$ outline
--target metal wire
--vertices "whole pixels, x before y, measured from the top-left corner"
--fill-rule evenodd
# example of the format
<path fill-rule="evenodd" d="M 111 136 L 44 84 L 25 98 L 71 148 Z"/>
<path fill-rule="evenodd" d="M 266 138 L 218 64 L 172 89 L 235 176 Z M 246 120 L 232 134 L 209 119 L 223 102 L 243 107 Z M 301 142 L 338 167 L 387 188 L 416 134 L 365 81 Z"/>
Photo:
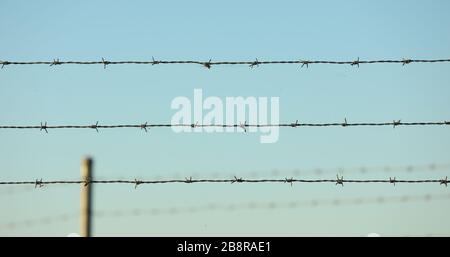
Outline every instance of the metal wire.
<path fill-rule="evenodd" d="M 231 128 L 240 128 L 247 132 L 247 128 L 252 127 L 286 127 L 290 128 L 305 127 L 345 127 L 368 126 L 390 126 L 394 127 L 403 126 L 445 126 L 450 125 L 450 121 L 420 122 L 403 122 L 400 120 L 394 120 L 391 122 L 375 122 L 353 123 L 348 123 L 346 118 L 344 122 L 326 123 L 299 123 L 298 120 L 293 123 L 265 124 L 247 124 L 246 122 L 238 124 L 200 124 L 196 123 L 188 124 L 172 124 L 168 123 L 164 124 L 150 124 L 146 122 L 138 124 L 127 124 L 105 125 L 99 125 L 98 120 L 95 124 L 87 125 L 47 125 L 47 121 L 38 125 L 0 125 L 0 129 L 38 129 L 47 133 L 49 129 L 93 129 L 98 132 L 101 129 L 135 128 L 137 128 L 146 131 L 151 128 L 158 127 L 166 127 L 164 128 L 179 127 L 202 128 L 208 127 Z"/>
<path fill-rule="evenodd" d="M 7 190 L 1 191 L 0 192 L 0 196 L 9 196 L 19 194 L 21 193 L 32 192 L 34 191 L 33 188 L 27 187 L 16 186 L 18 187 L 11 187 L 5 188 L 3 188 Z"/>
<path fill-rule="evenodd" d="M 308 175 L 321 176 L 328 175 L 332 173 L 347 174 L 366 174 L 378 172 L 391 173 L 403 172 L 407 173 L 428 172 L 436 172 L 450 170 L 450 163 L 429 163 L 431 164 L 413 165 L 407 165 L 395 166 L 391 165 L 377 166 L 372 166 L 350 167 L 346 168 L 342 167 L 338 168 L 325 168 L 303 169 L 285 170 L 257 171 L 240 173 L 242 176 L 250 178 L 276 177 L 292 175 L 297 176 L 301 175 L 304 176 Z M 9 196 L 21 193 L 32 192 L 35 190 L 31 187 L 24 187 L 20 185 L 12 186 L 8 187 L 3 187 L 4 190 L 0 190 L 0 196 Z M 188 176 L 195 177 L 209 177 L 213 178 L 228 177 L 232 177 L 233 173 L 219 172 L 202 173 L 194 172 L 190 172 Z M 170 174 L 165 173 L 164 175 L 160 175 L 152 176 L 152 179 L 157 180 L 161 180 L 165 178 L 169 180 L 183 178 L 187 175 L 178 174 L 174 173 Z M 56 185 L 55 185 L 50 188 L 56 188 Z"/>
<path fill-rule="evenodd" d="M 426 202 L 434 200 L 450 200 L 450 194 L 446 194 L 434 195 L 428 194 L 426 195 L 406 195 L 394 197 L 387 197 L 383 196 L 366 198 L 362 197 L 356 198 L 351 198 L 319 199 L 315 199 L 304 201 L 300 201 L 278 202 L 279 201 L 261 202 L 233 203 L 225 204 L 211 203 L 204 205 L 197 206 L 175 207 L 162 208 L 144 209 L 121 210 L 103 211 L 99 211 L 95 212 L 96 217 L 100 218 L 109 217 L 120 217 L 146 215 L 158 215 L 175 214 L 192 213 L 206 211 L 230 211 L 253 210 L 292 209 L 303 207 L 337 206 L 346 205 L 380 204 L 391 203 Z"/>
<path fill-rule="evenodd" d="M 209 69 L 213 66 L 226 65 L 243 65 L 248 66 L 251 68 L 257 67 L 260 65 L 287 64 L 302 65 L 299 67 L 309 67 L 309 65 L 317 64 L 340 65 L 349 65 L 358 67 L 363 64 L 400 64 L 405 65 L 413 63 L 443 63 L 450 62 L 450 59 L 416 59 L 386 60 L 361 60 L 358 57 L 356 60 L 346 61 L 316 60 L 308 60 L 304 59 L 298 60 L 284 60 L 262 61 L 257 59 L 250 61 L 212 61 L 212 58 L 208 61 L 188 60 L 156 60 L 152 56 L 152 60 L 142 61 L 129 60 L 121 61 L 110 61 L 103 58 L 97 61 L 76 61 L 72 60 L 66 61 L 62 61 L 58 58 L 51 61 L 8 61 L 4 60 L 0 61 L 2 68 L 9 65 L 47 65 L 51 66 L 66 65 L 101 65 L 105 68 L 109 65 L 140 65 L 187 64 L 200 65 L 208 69 Z"/>
<path fill-rule="evenodd" d="M 392 184 L 401 183 L 412 184 L 435 183 L 447 186 L 448 182 L 447 177 L 443 179 L 407 180 L 397 180 L 396 178 L 382 179 L 356 180 L 345 180 L 342 175 L 341 178 L 338 174 L 336 179 L 296 179 L 292 178 L 274 179 L 245 179 L 235 176 L 231 179 L 194 179 L 191 177 L 183 179 L 185 180 L 180 179 L 166 180 L 140 180 L 136 179 L 130 180 L 62 180 L 44 181 L 41 179 L 33 181 L 0 181 L 0 185 L 33 185 L 36 187 L 41 187 L 45 185 L 60 184 L 80 184 L 86 186 L 90 184 L 131 184 L 135 186 L 135 188 L 142 184 L 170 184 L 185 183 L 189 184 L 200 183 L 229 183 L 233 184 L 242 183 L 287 183 L 292 186 L 295 183 L 334 183 L 337 185 L 344 185 L 344 183 L 388 183 Z"/>
<path fill-rule="evenodd" d="M 220 211 L 227 212 L 251 210 L 267 210 L 290 209 L 297 209 L 303 207 L 341 206 L 350 205 L 380 204 L 399 203 L 422 202 L 427 202 L 441 200 L 450 200 L 450 194 L 439 194 L 435 195 L 429 194 L 424 195 L 383 196 L 375 197 L 342 198 L 328 199 L 315 199 L 303 201 L 275 202 L 277 201 L 263 202 L 229 203 L 223 204 L 215 202 L 203 205 L 195 206 L 188 206 L 182 207 L 178 206 L 165 208 L 157 208 L 147 209 L 139 208 L 127 210 L 102 210 L 93 212 L 94 217 L 99 218 L 112 218 L 129 217 L 144 216 L 171 215 L 190 214 L 208 211 Z M 0 224 L 0 230 L 13 230 L 22 227 L 30 227 L 38 225 L 47 225 L 51 223 L 62 222 L 79 217 L 77 212 L 72 214 L 64 214 L 20 221 Z"/>
<path fill-rule="evenodd" d="M 282 170 L 274 169 L 270 171 L 255 171 L 240 173 L 243 177 L 252 178 L 272 177 L 289 176 L 304 176 L 308 175 L 321 176 L 339 173 L 340 174 L 365 174 L 382 172 L 385 173 L 393 173 L 402 172 L 406 173 L 429 172 L 445 171 L 450 170 L 450 163 L 429 163 L 431 164 L 415 165 L 409 165 L 395 166 L 391 165 L 377 166 L 344 167 L 334 168 L 320 168 L 304 169 Z M 207 177 L 218 178 L 226 176 L 228 177 L 233 176 L 233 173 L 224 171 L 222 172 L 197 172 L 185 173 L 185 175 L 175 173 L 167 175 L 154 176 L 153 179 L 172 178 L 184 178 L 186 175 L 194 177 Z"/>

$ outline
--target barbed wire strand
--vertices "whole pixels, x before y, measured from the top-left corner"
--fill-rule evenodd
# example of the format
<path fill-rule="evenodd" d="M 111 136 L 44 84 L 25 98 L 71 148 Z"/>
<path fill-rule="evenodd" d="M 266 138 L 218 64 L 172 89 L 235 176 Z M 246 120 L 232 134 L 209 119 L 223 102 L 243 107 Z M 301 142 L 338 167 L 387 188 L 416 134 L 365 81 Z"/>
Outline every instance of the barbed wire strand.
<path fill-rule="evenodd" d="M 148 209 L 138 208 L 126 210 L 116 209 L 118 210 L 102 210 L 93 212 L 94 217 L 99 218 L 113 218 L 128 217 L 145 216 L 168 215 L 191 214 L 208 211 L 222 211 L 227 212 L 251 210 L 267 210 L 290 209 L 297 209 L 303 207 L 343 206 L 348 205 L 382 204 L 397 203 L 424 202 L 443 200 L 450 200 L 450 194 L 428 194 L 424 195 L 383 196 L 373 197 L 344 198 L 324 199 L 315 199 L 303 201 L 296 201 L 280 202 L 276 201 L 262 202 L 230 203 L 226 204 L 222 204 L 214 202 L 208 204 L 195 206 L 156 208 Z M 74 219 L 78 217 L 79 213 L 64 214 L 36 219 L 32 219 L 21 221 L 5 223 L 0 225 L 0 230 L 13 230 L 22 227 L 32 227 L 38 225 L 47 225 L 51 223 L 61 222 L 65 222 L 72 218 Z"/>
<path fill-rule="evenodd" d="M 148 122 L 137 124 L 100 125 L 98 121 L 94 124 L 88 125 L 47 125 L 47 121 L 38 125 L 0 125 L 0 129 L 36 129 L 48 133 L 48 130 L 53 129 L 95 129 L 98 133 L 100 129 L 135 128 L 141 129 L 147 132 L 147 129 L 158 127 L 163 127 L 167 128 L 176 127 L 201 128 L 211 127 L 222 128 L 240 128 L 245 132 L 247 132 L 247 128 L 256 127 L 254 128 L 265 127 L 286 127 L 290 128 L 305 127 L 345 127 L 368 126 L 391 126 L 394 128 L 400 126 L 445 126 L 450 125 L 450 121 L 420 122 L 403 122 L 400 120 L 394 120 L 391 122 L 375 122 L 353 123 L 349 123 L 345 117 L 344 122 L 326 123 L 299 123 L 298 120 L 293 123 L 265 124 L 249 124 L 246 122 L 238 124 L 200 124 L 196 123 L 188 124 L 149 124 Z"/>
<path fill-rule="evenodd" d="M 96 216 L 101 218 L 112 216 L 116 217 L 127 216 L 135 216 L 148 214 L 150 215 L 173 214 L 192 213 L 197 212 L 214 210 L 223 211 L 251 210 L 256 209 L 287 209 L 303 207 L 310 207 L 350 205 L 397 203 L 403 203 L 420 201 L 443 200 L 450 200 L 450 194 L 434 195 L 428 194 L 421 196 L 405 195 L 397 197 L 387 197 L 383 196 L 368 198 L 361 197 L 357 198 L 351 198 L 319 199 L 315 199 L 303 201 L 298 201 L 281 202 L 277 201 L 261 202 L 233 203 L 225 204 L 211 203 L 199 206 L 174 207 L 147 209 L 135 209 L 126 211 L 122 210 L 104 211 L 96 212 Z"/>
<path fill-rule="evenodd" d="M 139 185 L 148 184 L 174 184 L 183 183 L 187 184 L 202 183 L 227 183 L 231 184 L 246 183 L 287 183 L 292 186 L 295 183 L 335 183 L 333 184 L 344 186 L 345 183 L 389 183 L 394 185 L 402 183 L 411 184 L 438 183 L 438 184 L 447 186 L 448 182 L 448 178 L 440 179 L 405 180 L 397 180 L 396 177 L 387 179 L 349 180 L 337 175 L 336 179 L 296 179 L 292 178 L 274 179 L 243 179 L 245 178 L 235 176 L 231 179 L 194 179 L 191 177 L 183 179 L 165 180 L 141 180 L 137 179 L 129 180 L 60 180 L 44 181 L 41 179 L 33 181 L 0 181 L 0 185 L 6 186 L 7 185 L 33 185 L 37 188 L 45 185 L 62 184 L 80 184 L 86 186 L 90 184 L 133 184 L 136 189 Z"/>
<path fill-rule="evenodd" d="M 0 196 L 7 196 L 16 195 L 22 193 L 32 192 L 34 191 L 33 188 L 29 187 L 24 187 L 20 186 L 14 187 L 10 186 L 12 187 L 9 187 L 4 190 L 0 191 Z"/>
<path fill-rule="evenodd" d="M 429 164 L 409 165 L 393 166 L 395 165 L 374 166 L 370 166 L 330 168 L 297 169 L 289 170 L 254 171 L 250 172 L 240 173 L 242 176 L 251 178 L 272 177 L 289 176 L 293 175 L 297 176 L 302 175 L 324 176 L 333 173 L 339 173 L 340 175 L 347 174 L 367 174 L 379 172 L 392 173 L 404 172 L 408 173 L 427 172 L 434 172 L 450 170 L 450 163 L 431 163 Z M 0 196 L 5 195 L 9 196 L 21 193 L 32 192 L 35 190 L 31 187 L 24 187 L 20 185 L 13 186 L 0 188 Z M 232 177 L 233 173 L 217 172 L 202 173 L 196 172 L 190 172 L 188 177 L 210 177 L 214 178 L 227 177 Z M 173 173 L 168 175 L 156 175 L 152 176 L 151 180 L 160 180 L 164 179 L 168 180 L 184 178 L 187 176 L 177 173 Z M 56 184 L 50 188 L 55 188 Z"/>
<path fill-rule="evenodd" d="M 286 64 L 292 64 L 307 68 L 311 65 L 317 64 L 340 65 L 347 65 L 359 67 L 360 65 L 369 64 L 402 64 L 402 66 L 414 63 L 443 63 L 450 62 L 450 59 L 415 59 L 367 60 L 362 60 L 358 57 L 356 60 L 346 61 L 316 60 L 308 60 L 304 59 L 296 60 L 284 60 L 262 61 L 257 59 L 249 61 L 213 61 L 210 58 L 209 61 L 187 60 L 156 60 L 152 56 L 152 60 L 142 61 L 131 60 L 119 61 L 110 61 L 103 58 L 97 61 L 76 61 L 72 60 L 66 61 L 62 61 L 58 58 L 51 61 L 12 61 L 0 60 L 1 68 L 12 65 L 46 65 L 50 66 L 69 65 L 102 65 L 105 70 L 108 65 L 162 65 L 187 64 L 200 65 L 208 69 L 212 69 L 212 66 L 227 65 L 244 65 L 253 68 L 263 65 Z"/>
<path fill-rule="evenodd" d="M 431 164 L 413 165 L 409 165 L 395 166 L 391 165 L 377 166 L 343 167 L 335 168 L 317 168 L 303 169 L 299 168 L 290 170 L 275 169 L 266 171 L 253 171 L 240 173 L 243 177 L 254 178 L 289 176 L 304 176 L 308 175 L 319 176 L 325 176 L 333 173 L 342 175 L 346 174 L 366 174 L 383 172 L 384 173 L 397 173 L 401 172 L 406 173 L 431 172 L 446 171 L 450 170 L 450 163 L 429 163 Z M 224 171 L 222 172 L 197 172 L 185 173 L 184 175 L 179 173 L 174 173 L 167 175 L 157 175 L 153 176 L 153 179 L 178 179 L 186 177 L 186 175 L 194 177 L 207 177 L 218 178 L 226 176 L 229 177 L 235 175 L 232 173 Z"/>

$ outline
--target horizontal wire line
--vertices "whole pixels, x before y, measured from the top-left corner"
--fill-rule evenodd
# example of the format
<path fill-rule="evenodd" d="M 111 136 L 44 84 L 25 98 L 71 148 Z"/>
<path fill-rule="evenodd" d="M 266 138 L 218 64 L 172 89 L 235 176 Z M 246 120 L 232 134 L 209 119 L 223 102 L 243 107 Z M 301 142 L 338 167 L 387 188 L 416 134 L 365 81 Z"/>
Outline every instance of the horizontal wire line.
<path fill-rule="evenodd" d="M 266 202 L 255 202 L 233 203 L 222 204 L 214 202 L 202 205 L 181 207 L 181 206 L 161 208 L 155 208 L 149 209 L 139 208 L 124 210 L 102 210 L 93 212 L 93 216 L 97 218 L 108 218 L 131 217 L 145 216 L 168 215 L 190 214 L 207 211 L 227 211 L 227 212 L 251 210 L 266 210 L 289 209 L 297 209 L 301 207 L 312 207 L 331 206 L 352 205 L 375 204 L 402 203 L 419 202 L 427 202 L 439 200 L 450 200 L 450 194 L 439 194 L 435 195 L 429 194 L 424 195 L 411 195 L 395 196 L 391 197 L 387 196 L 371 197 L 346 198 L 324 199 L 315 199 L 303 201 L 296 201 L 280 202 L 276 201 Z M 20 227 L 30 227 L 38 225 L 45 225 L 57 222 L 63 222 L 79 217 L 77 212 L 72 214 L 64 214 L 20 221 L 11 222 L 0 225 L 0 230 L 13 230 Z"/>
<path fill-rule="evenodd" d="M 260 178 L 264 176 L 277 177 L 287 175 L 303 176 L 308 175 L 314 175 L 318 176 L 323 175 L 329 175 L 330 173 L 349 174 L 366 174 L 378 172 L 391 173 L 402 172 L 411 173 L 424 172 L 443 171 L 450 170 L 450 163 L 431 163 L 427 165 L 414 165 L 392 166 L 384 165 L 386 166 L 369 166 L 351 167 L 347 168 L 343 167 L 337 168 L 318 168 L 304 169 L 282 170 L 277 169 L 270 171 L 256 171 L 246 172 L 244 177 L 253 178 Z M 225 175 L 229 176 L 233 176 L 233 173 L 225 172 L 193 172 L 184 174 L 174 173 L 166 177 L 176 178 L 185 177 L 186 175 L 194 177 L 209 177 L 218 178 Z M 162 179 L 164 175 L 152 176 L 156 179 Z"/>
<path fill-rule="evenodd" d="M 426 172 L 436 172 L 450 170 L 450 163 L 429 163 L 431 164 L 413 165 L 391 166 L 392 165 L 376 166 L 370 166 L 350 167 L 346 168 L 342 167 L 338 168 L 324 168 L 302 169 L 286 170 L 256 171 L 241 173 L 245 177 L 251 178 L 274 177 L 286 176 L 293 175 L 298 176 L 301 174 L 302 176 L 309 175 L 324 176 L 336 172 L 340 174 L 366 174 L 378 172 L 390 173 L 405 172 L 409 173 Z M 154 180 L 170 180 L 183 178 L 187 175 L 191 177 L 210 177 L 214 178 L 227 177 L 232 177 L 233 173 L 217 172 L 206 172 L 202 173 L 198 172 L 193 172 L 184 174 L 174 173 L 167 175 L 158 175 L 152 176 Z M 10 186 L 12 187 L 2 188 L 6 191 L 0 191 L 0 195 L 9 195 L 7 196 L 28 192 L 32 192 L 35 190 L 31 187 L 22 187 L 21 185 L 17 185 L 17 187 Z"/>
<path fill-rule="evenodd" d="M 47 65 L 51 66 L 64 65 L 102 65 L 106 68 L 107 65 L 123 65 L 127 64 L 144 65 L 175 64 L 190 64 L 201 65 L 209 69 L 215 65 L 246 65 L 252 67 L 261 65 L 284 64 L 295 64 L 305 66 L 307 67 L 312 64 L 350 65 L 359 67 L 360 64 L 400 64 L 404 65 L 414 63 L 443 63 L 450 62 L 450 59 L 412 59 L 390 60 L 360 60 L 360 59 L 349 61 L 314 60 L 283 60 L 261 61 L 257 59 L 250 61 L 213 61 L 210 59 L 209 61 L 187 60 L 155 60 L 152 56 L 152 60 L 144 61 L 131 60 L 117 61 L 108 61 L 103 58 L 98 61 L 75 61 L 71 60 L 67 61 L 60 61 L 59 59 L 55 59 L 52 61 L 8 61 L 4 60 L 0 61 L 2 67 L 9 65 Z"/>
<path fill-rule="evenodd" d="M 0 185 L 34 185 L 35 187 L 56 184 L 79 184 L 83 185 L 96 184 L 131 184 L 136 186 L 143 184 L 165 184 L 186 183 L 190 184 L 197 183 L 272 183 L 288 183 L 292 185 L 294 183 L 333 183 L 342 185 L 345 183 L 388 183 L 392 184 L 401 183 L 417 184 L 422 183 L 437 183 L 447 186 L 448 182 L 447 177 L 444 179 L 433 179 L 411 180 L 397 180 L 396 178 L 382 179 L 354 180 L 349 180 L 337 177 L 337 179 L 296 179 L 292 178 L 276 179 L 246 179 L 234 177 L 233 179 L 192 179 L 192 177 L 184 179 L 162 180 L 140 180 L 136 179 L 132 180 L 65 180 L 43 181 L 42 179 L 33 181 L 0 181 Z"/>
<path fill-rule="evenodd" d="M 236 203 L 223 204 L 211 203 L 199 206 L 174 207 L 147 209 L 134 209 L 127 211 L 120 210 L 106 211 L 100 211 L 95 213 L 95 215 L 100 217 L 111 216 L 137 216 L 141 214 L 151 214 L 155 215 L 160 214 L 175 214 L 196 212 L 200 211 L 217 210 L 232 211 L 239 210 L 262 209 L 299 208 L 297 207 L 308 206 L 343 205 L 381 203 L 389 203 L 396 202 L 401 203 L 417 201 L 444 200 L 450 200 L 450 194 L 434 195 L 428 194 L 422 196 L 410 195 L 406 195 L 398 197 L 378 197 L 366 198 L 362 197 L 358 198 L 351 198 L 319 199 L 315 199 L 304 201 L 300 201 L 280 202 L 276 201 L 266 202 L 258 202 Z"/>
<path fill-rule="evenodd" d="M 323 123 L 297 123 L 299 122 L 291 123 L 267 124 L 245 124 L 247 123 L 239 124 L 199 124 L 195 123 L 191 124 L 172 124 L 168 123 L 164 124 L 149 124 L 149 123 L 133 124 L 98 125 L 98 123 L 89 125 L 47 125 L 47 123 L 39 125 L 0 125 L 0 129 L 37 129 L 46 131 L 49 129 L 96 129 L 94 130 L 103 129 L 126 128 L 135 128 L 144 129 L 158 127 L 179 127 L 202 128 L 210 127 L 223 128 L 241 128 L 243 129 L 251 127 L 288 127 L 292 128 L 303 127 L 344 127 L 367 126 L 390 126 L 394 127 L 401 126 L 443 126 L 450 125 L 450 121 L 417 122 L 403 122 L 399 121 L 385 122 L 380 122 L 348 123 L 345 118 L 345 122 Z"/>

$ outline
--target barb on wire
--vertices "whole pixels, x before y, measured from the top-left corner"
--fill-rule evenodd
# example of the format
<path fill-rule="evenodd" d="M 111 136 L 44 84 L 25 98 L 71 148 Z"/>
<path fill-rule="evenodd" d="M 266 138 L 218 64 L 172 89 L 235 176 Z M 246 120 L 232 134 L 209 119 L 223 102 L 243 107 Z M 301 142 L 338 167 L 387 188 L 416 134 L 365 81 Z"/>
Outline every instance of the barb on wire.
<path fill-rule="evenodd" d="M 190 177 L 183 180 L 178 179 L 166 180 L 140 180 L 138 184 L 167 184 L 186 183 L 190 184 L 195 183 L 232 183 L 230 184 L 239 183 L 293 183 L 334 183 L 342 186 L 346 183 L 356 183 L 360 184 L 365 183 L 393 183 L 392 178 L 386 179 L 367 179 L 363 180 L 345 179 L 341 176 L 337 175 L 336 179 L 293 179 L 295 178 L 287 179 L 245 179 L 235 176 L 231 179 L 194 179 Z M 137 180 L 91 180 L 87 178 L 82 180 L 54 180 L 44 181 L 40 180 L 32 181 L 0 181 L 0 185 L 35 185 L 66 184 L 81 184 L 85 186 L 92 184 L 129 184 L 136 185 Z M 445 179 L 432 179 L 410 180 L 397 180 L 394 178 L 395 183 L 416 184 L 433 183 L 447 186 L 447 176 Z"/>
<path fill-rule="evenodd" d="M 413 63 L 443 63 L 450 62 L 450 59 L 402 59 L 398 60 L 392 59 L 370 60 L 360 60 L 359 56 L 357 60 L 345 61 L 319 60 L 306 60 L 302 59 L 298 60 L 283 60 L 259 61 L 257 58 L 253 61 L 210 61 L 206 62 L 193 60 L 155 60 L 153 56 L 150 61 L 124 60 L 125 61 L 107 61 L 103 58 L 99 61 L 77 61 L 73 60 L 69 61 L 61 61 L 58 59 L 53 59 L 53 61 L 8 61 L 4 60 L 0 61 L 2 67 L 9 65 L 48 65 L 52 66 L 57 65 L 103 65 L 104 69 L 108 65 L 130 64 L 139 65 L 148 65 L 165 64 L 169 65 L 178 64 L 194 64 L 201 65 L 209 69 L 215 65 L 247 65 L 251 68 L 257 67 L 261 65 L 288 64 L 294 64 L 308 67 L 312 64 L 345 65 L 357 66 L 358 67 L 363 64 L 402 64 L 402 66 Z"/>
<path fill-rule="evenodd" d="M 44 125 L 41 121 L 40 130 L 40 131 L 44 130 L 47 134 L 48 133 L 47 126 L 47 122 L 44 123 Z"/>
<path fill-rule="evenodd" d="M 88 126 L 92 129 L 95 129 L 98 134 L 99 130 L 98 132 L 99 124 L 98 126 L 99 122 L 97 120 L 96 124 L 95 124 Z"/>
<path fill-rule="evenodd" d="M 393 178 L 389 177 L 390 183 L 391 183 L 395 186 L 396 181 L 396 177 Z"/>
<path fill-rule="evenodd" d="M 343 184 L 344 180 L 342 175 L 340 179 L 339 176 L 339 174 L 337 174 L 336 177 L 337 177 L 336 181 L 336 185 L 340 185 L 339 184 L 343 187 Z"/>
<path fill-rule="evenodd" d="M 285 183 L 289 183 L 291 186 L 292 188 L 294 180 L 292 176 L 290 179 L 286 178 L 285 179 Z"/>
<path fill-rule="evenodd" d="M 195 123 L 190 124 L 191 129 L 192 128 L 196 128 L 199 127 L 198 121 Z M 181 124 L 177 124 L 179 125 L 170 125 L 170 127 L 173 126 L 184 126 Z"/>
<path fill-rule="evenodd" d="M 152 60 L 151 64 L 152 66 L 155 65 L 160 64 L 160 61 L 155 60 L 153 56 L 152 55 Z"/>
<path fill-rule="evenodd" d="M 102 62 L 104 66 L 104 69 L 106 69 L 106 66 L 110 64 L 112 62 L 106 61 L 102 56 Z"/>
<path fill-rule="evenodd" d="M 305 65 L 307 69 L 308 67 L 309 69 L 309 64 L 312 62 L 308 61 L 300 61 L 301 65 L 302 63 L 301 67 L 302 69 Z"/>
<path fill-rule="evenodd" d="M 247 132 L 247 128 L 245 127 L 248 127 L 247 121 L 244 121 L 244 123 L 240 123 L 239 126 L 245 133 Z"/>
<path fill-rule="evenodd" d="M 144 130 L 147 134 L 147 125 L 148 127 L 147 123 L 148 124 L 146 121 L 143 125 L 142 123 L 140 127 L 142 129 L 140 130 Z"/>
<path fill-rule="evenodd" d="M 2 64 L 1 69 L 5 68 L 3 67 L 10 64 L 10 62 L 6 61 L 1 61 Z"/>
<path fill-rule="evenodd" d="M 35 188 L 39 187 L 40 188 L 44 186 L 43 181 L 42 183 L 42 178 L 39 180 L 36 179 L 35 184 Z"/>
<path fill-rule="evenodd" d="M 374 126 L 372 127 L 391 126 L 395 127 L 404 126 L 445 126 L 450 125 L 450 122 L 446 121 L 434 121 L 430 122 L 426 121 L 414 122 L 403 122 L 400 120 L 394 120 L 391 122 L 369 122 L 349 123 L 345 117 L 344 122 L 328 123 L 298 123 L 298 120 L 294 123 L 264 124 L 248 124 L 247 122 L 236 124 L 199 124 L 198 122 L 190 124 L 182 124 L 184 123 L 174 124 L 169 123 L 161 124 L 151 124 L 147 123 L 141 124 L 123 124 L 99 125 L 98 121 L 92 125 L 47 125 L 47 123 L 41 124 L 39 126 L 27 125 L 0 125 L 0 129 L 38 129 L 47 131 L 50 129 L 95 129 L 98 133 L 100 128 L 110 129 L 127 128 L 135 128 L 144 129 L 158 127 L 164 128 L 177 127 L 189 127 L 194 128 L 203 127 L 201 128 L 210 127 L 218 127 L 225 128 L 229 127 L 234 128 L 241 128 L 246 132 L 248 127 L 284 127 L 288 128 L 307 127 L 336 127 L 340 126 L 345 127 L 349 127 Z"/>
<path fill-rule="evenodd" d="M 94 182 L 88 177 L 85 177 L 83 181 L 80 181 L 80 184 L 83 184 L 84 187 L 86 187 Z M 60 181 L 58 182 L 62 182 L 64 181 Z M 61 184 L 63 183 L 58 183 Z M 56 184 L 58 184 L 57 182 Z"/>
<path fill-rule="evenodd" d="M 237 178 L 239 177 L 234 176 L 234 179 L 231 180 L 232 185 L 234 183 L 242 183 L 245 181 L 241 178 Z"/>
<path fill-rule="evenodd" d="M 140 180 L 135 179 L 135 189 L 137 189 L 137 188 L 141 183 L 142 185 L 142 181 Z"/>
<path fill-rule="evenodd" d="M 358 56 L 357 60 L 353 61 L 351 64 L 351 66 L 357 66 L 359 69 L 360 65 L 360 62 L 361 64 L 360 59 Z"/>
<path fill-rule="evenodd" d="M 255 61 L 254 61 L 248 66 L 251 68 L 258 67 L 260 63 L 256 57 Z"/>
<path fill-rule="evenodd" d="M 441 180 L 440 184 L 443 185 L 445 185 L 447 187 L 448 182 L 447 177 L 446 175 L 445 179 Z"/>
<path fill-rule="evenodd" d="M 204 63 L 203 64 L 204 67 L 208 69 L 211 69 L 211 63 L 212 59 L 209 59 L 209 61 Z"/>
<path fill-rule="evenodd" d="M 60 62 L 59 58 L 57 59 L 53 59 L 53 62 L 48 66 L 53 66 L 60 65 L 63 63 L 61 62 Z"/>
<path fill-rule="evenodd" d="M 403 59 L 402 62 L 402 66 L 404 66 L 411 63 L 412 62 L 414 61 L 410 59 Z"/>

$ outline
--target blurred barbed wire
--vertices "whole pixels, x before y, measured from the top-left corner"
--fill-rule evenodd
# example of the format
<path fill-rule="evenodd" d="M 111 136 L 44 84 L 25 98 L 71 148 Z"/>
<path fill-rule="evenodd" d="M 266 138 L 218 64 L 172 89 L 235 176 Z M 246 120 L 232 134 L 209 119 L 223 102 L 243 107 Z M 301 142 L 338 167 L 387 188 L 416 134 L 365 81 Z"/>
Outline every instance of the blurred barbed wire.
<path fill-rule="evenodd" d="M 208 211 L 228 212 L 239 211 L 266 210 L 291 209 L 297 209 L 303 207 L 343 206 L 348 205 L 385 204 L 399 203 L 424 202 L 443 200 L 450 200 L 450 194 L 427 194 L 425 195 L 380 196 L 375 197 L 340 198 L 328 199 L 316 199 L 301 201 L 290 201 L 284 202 L 276 201 L 260 202 L 230 203 L 221 203 L 213 202 L 208 204 L 193 206 L 180 206 L 161 208 L 156 208 L 146 209 L 141 207 L 144 203 L 138 208 L 125 210 L 123 209 L 94 211 L 93 214 L 95 218 L 118 218 L 142 216 L 169 215 L 192 214 Z M 31 219 L 6 223 L 0 225 L 0 230 L 12 230 L 24 227 L 31 227 L 39 225 L 46 225 L 59 222 L 64 222 L 78 217 L 79 213 L 69 213 L 35 219 Z"/>
<path fill-rule="evenodd" d="M 346 167 L 324 168 L 326 167 L 310 168 L 300 168 L 288 170 L 286 169 L 275 169 L 263 171 L 257 171 L 243 172 L 239 173 L 244 177 L 253 178 L 269 177 L 292 176 L 326 176 L 337 173 L 341 175 L 348 174 L 357 174 L 386 173 L 431 173 L 439 171 L 446 171 L 450 170 L 450 163 L 432 163 L 428 164 L 393 165 L 372 166 Z M 165 175 L 157 175 L 153 176 L 154 179 L 173 178 L 179 179 L 186 177 L 186 175 L 194 177 L 208 177 L 217 178 L 234 176 L 234 173 L 225 171 L 217 172 L 208 172 L 196 171 L 194 172 L 187 172 L 182 174 L 178 173 L 173 173 Z"/>

